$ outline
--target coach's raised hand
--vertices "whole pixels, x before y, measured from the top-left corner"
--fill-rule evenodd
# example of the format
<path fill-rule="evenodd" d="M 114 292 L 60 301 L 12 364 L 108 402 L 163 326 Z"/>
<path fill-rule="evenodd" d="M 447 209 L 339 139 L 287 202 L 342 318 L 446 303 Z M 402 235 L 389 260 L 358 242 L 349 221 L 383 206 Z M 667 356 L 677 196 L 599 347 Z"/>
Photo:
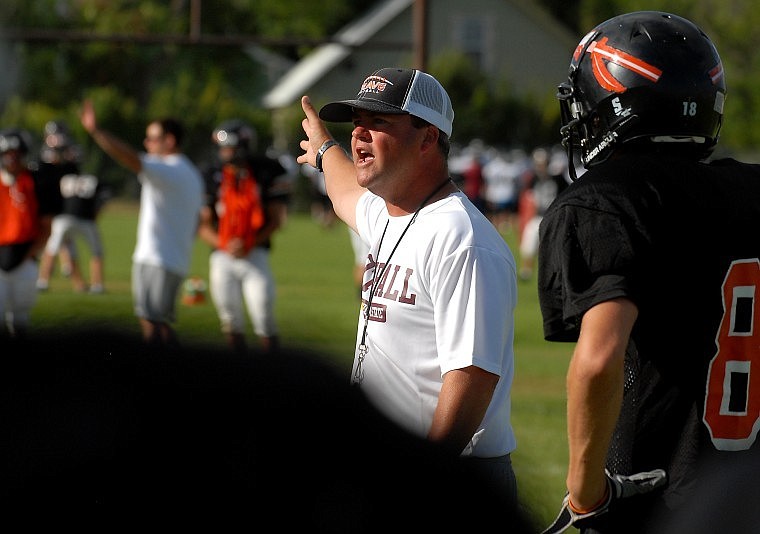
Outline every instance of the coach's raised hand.
<path fill-rule="evenodd" d="M 308 96 L 303 96 L 301 101 L 303 110 L 306 116 L 302 121 L 302 127 L 308 139 L 300 141 L 300 146 L 305 152 L 296 159 L 298 163 L 302 164 L 306 163 L 324 172 L 325 186 L 336 214 L 350 227 L 355 229 L 355 207 L 359 197 L 365 192 L 364 188 L 358 185 L 356 172 L 353 159 L 343 150 L 341 146 L 332 136 L 312 104 Z"/>
<path fill-rule="evenodd" d="M 306 116 L 302 121 L 302 127 L 308 139 L 302 140 L 299 145 L 305 152 L 296 159 L 298 163 L 306 163 L 316 167 L 316 159 L 317 153 L 324 143 L 332 139 L 332 136 L 324 124 L 319 117 L 308 96 L 303 96 L 301 100 L 302 108 Z"/>

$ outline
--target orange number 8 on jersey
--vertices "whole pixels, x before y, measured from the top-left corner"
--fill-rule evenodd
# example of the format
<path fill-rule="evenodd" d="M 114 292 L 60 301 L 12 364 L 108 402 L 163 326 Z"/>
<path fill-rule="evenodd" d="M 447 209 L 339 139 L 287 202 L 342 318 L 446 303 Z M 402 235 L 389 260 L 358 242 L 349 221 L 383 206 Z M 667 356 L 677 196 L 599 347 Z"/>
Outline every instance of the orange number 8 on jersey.
<path fill-rule="evenodd" d="M 718 349 L 709 366 L 704 414 L 703 420 L 710 432 L 712 442 L 718 450 L 736 451 L 749 449 L 754 442 L 760 426 L 760 377 L 752 366 L 760 366 L 760 333 L 755 328 L 754 318 L 760 315 L 760 304 L 756 290 L 760 283 L 760 261 L 756 258 L 733 261 L 724 280 L 722 291 L 724 313 L 716 339 Z"/>

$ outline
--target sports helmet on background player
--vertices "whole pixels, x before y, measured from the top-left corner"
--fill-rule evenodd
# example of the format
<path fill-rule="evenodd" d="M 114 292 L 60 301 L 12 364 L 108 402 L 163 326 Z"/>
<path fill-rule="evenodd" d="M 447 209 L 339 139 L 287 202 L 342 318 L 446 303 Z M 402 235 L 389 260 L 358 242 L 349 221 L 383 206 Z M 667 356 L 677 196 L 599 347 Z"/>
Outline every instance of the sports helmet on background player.
<path fill-rule="evenodd" d="M 24 165 L 31 143 L 31 138 L 27 132 L 21 129 L 9 128 L 0 130 L 0 181 L 4 186 L 12 186 L 15 181 L 15 173 L 20 165 Z M 12 151 L 17 151 L 18 155 L 7 154 Z"/>
<path fill-rule="evenodd" d="M 572 57 L 567 81 L 559 85 L 557 96 L 560 102 L 562 143 L 568 152 L 570 162 L 573 150 L 579 150 L 582 165 L 591 167 L 607 159 L 620 144 L 629 142 L 660 143 L 677 143 L 686 152 L 698 159 L 703 159 L 711 153 L 717 142 L 722 121 L 726 88 L 722 64 L 716 48 L 704 32 L 692 22 L 673 14 L 651 11 L 640 11 L 617 16 L 600 24 L 585 36 L 577 46 Z M 575 180 L 575 170 L 571 164 L 571 175 Z"/>
<path fill-rule="evenodd" d="M 28 132 L 18 129 L 11 128 L 0 130 L 0 155 L 12 150 L 17 150 L 23 155 L 29 154 L 30 140 Z"/>
<path fill-rule="evenodd" d="M 63 121 L 48 121 L 45 125 L 44 130 L 43 143 L 40 149 L 40 157 L 44 162 L 53 164 L 62 162 L 77 163 L 81 161 L 82 154 L 81 149 L 72 136 L 68 127 Z"/>
<path fill-rule="evenodd" d="M 250 151 L 255 149 L 257 142 L 257 134 L 255 129 L 240 119 L 232 119 L 223 122 L 212 132 L 212 141 L 219 147 L 232 147 L 236 148 L 234 156 L 230 159 L 242 159 L 246 158 Z"/>

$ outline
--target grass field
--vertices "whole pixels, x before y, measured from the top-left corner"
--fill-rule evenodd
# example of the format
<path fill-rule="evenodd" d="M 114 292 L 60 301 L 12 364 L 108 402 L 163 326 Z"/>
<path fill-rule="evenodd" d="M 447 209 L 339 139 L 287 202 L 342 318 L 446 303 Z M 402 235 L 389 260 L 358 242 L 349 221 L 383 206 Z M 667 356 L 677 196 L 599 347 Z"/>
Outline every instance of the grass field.
<path fill-rule="evenodd" d="M 314 223 L 308 215 L 297 213 L 290 216 L 286 225 L 276 237 L 272 257 L 278 295 L 276 308 L 283 345 L 318 352 L 333 364 L 345 370 L 347 379 L 352 359 L 359 301 L 352 280 L 352 255 L 348 231 L 341 223 L 328 230 Z M 553 520 L 564 492 L 565 467 L 567 459 L 565 427 L 565 396 L 564 375 L 573 345 L 547 343 L 542 339 L 541 319 L 534 282 L 521 282 L 516 320 L 515 350 L 516 368 L 513 392 L 513 424 L 518 438 L 518 448 L 513 457 L 521 498 L 532 510 L 540 526 Z M 137 322 L 132 314 L 129 277 L 136 230 L 137 204 L 123 201 L 113 201 L 105 207 L 99 221 L 105 245 L 105 265 L 106 295 L 74 294 L 68 280 L 55 273 L 48 292 L 41 294 L 33 314 L 31 333 L 53 334 L 71 326 L 95 330 L 99 328 L 124 329 L 139 337 Z M 204 304 L 179 306 L 176 328 L 182 344 L 225 348 L 213 307 L 207 298 Z M 196 241 L 191 273 L 208 281 L 208 247 Z M 80 262 L 86 274 L 88 254 L 86 246 L 80 243 Z M 505 238 L 517 255 L 514 237 L 510 232 Z M 255 342 L 249 325 L 249 340 Z"/>

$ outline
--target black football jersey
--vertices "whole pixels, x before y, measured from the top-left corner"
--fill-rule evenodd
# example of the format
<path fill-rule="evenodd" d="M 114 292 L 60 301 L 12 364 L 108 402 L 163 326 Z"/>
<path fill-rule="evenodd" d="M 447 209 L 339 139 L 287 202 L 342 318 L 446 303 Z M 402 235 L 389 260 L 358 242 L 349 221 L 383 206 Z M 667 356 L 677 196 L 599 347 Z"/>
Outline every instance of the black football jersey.
<path fill-rule="evenodd" d="M 538 284 L 545 339 L 552 341 L 577 341 L 581 317 L 592 305 L 621 296 L 636 303 L 639 313 L 626 356 L 626 376 L 623 406 L 608 457 L 608 468 L 615 473 L 628 474 L 658 468 L 666 469 L 670 479 L 661 500 L 670 509 L 683 503 L 694 486 L 698 463 L 759 448 L 756 441 L 760 420 L 760 198 L 760 166 L 725 159 L 704 163 L 653 155 L 627 155 L 592 168 L 562 192 L 549 209 L 541 223 Z"/>

